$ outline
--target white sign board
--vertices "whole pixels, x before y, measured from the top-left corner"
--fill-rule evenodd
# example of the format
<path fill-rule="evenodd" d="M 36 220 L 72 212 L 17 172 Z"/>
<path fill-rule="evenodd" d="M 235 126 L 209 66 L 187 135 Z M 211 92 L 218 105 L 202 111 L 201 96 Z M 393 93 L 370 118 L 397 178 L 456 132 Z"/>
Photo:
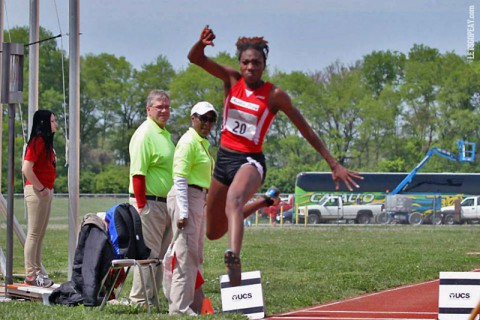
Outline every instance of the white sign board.
<path fill-rule="evenodd" d="M 44 305 L 49 305 L 49 297 L 54 290 L 60 286 L 59 284 L 55 284 L 48 288 L 39 287 L 25 284 L 11 284 L 7 285 L 7 290 L 9 295 L 13 297 L 18 298 L 35 299 L 42 300 Z"/>
<path fill-rule="evenodd" d="M 472 311 L 480 301 L 480 272 L 440 272 L 439 291 L 439 309 L 438 320 L 468 320 Z M 478 315 L 475 319 L 479 319 Z"/>
<path fill-rule="evenodd" d="M 224 275 L 220 276 L 222 308 L 223 312 L 229 313 L 234 312 L 245 314 L 250 319 L 261 319 L 265 317 L 265 311 L 260 271 L 254 271 L 250 272 L 246 272 L 242 273 L 242 280 L 240 286 L 232 287 L 231 288 L 228 275 Z"/>

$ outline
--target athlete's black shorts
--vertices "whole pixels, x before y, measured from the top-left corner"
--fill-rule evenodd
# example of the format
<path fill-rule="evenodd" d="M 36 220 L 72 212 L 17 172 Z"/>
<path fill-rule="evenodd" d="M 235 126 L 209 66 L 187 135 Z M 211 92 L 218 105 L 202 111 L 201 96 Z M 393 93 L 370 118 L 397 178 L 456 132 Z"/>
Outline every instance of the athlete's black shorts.
<path fill-rule="evenodd" d="M 262 152 L 258 153 L 243 153 L 231 152 L 224 149 L 220 147 L 218 153 L 213 175 L 220 182 L 225 185 L 231 185 L 236 173 L 242 166 L 247 164 L 255 166 L 259 172 L 262 176 L 262 183 L 264 182 L 266 175 L 267 168 L 264 154 Z"/>

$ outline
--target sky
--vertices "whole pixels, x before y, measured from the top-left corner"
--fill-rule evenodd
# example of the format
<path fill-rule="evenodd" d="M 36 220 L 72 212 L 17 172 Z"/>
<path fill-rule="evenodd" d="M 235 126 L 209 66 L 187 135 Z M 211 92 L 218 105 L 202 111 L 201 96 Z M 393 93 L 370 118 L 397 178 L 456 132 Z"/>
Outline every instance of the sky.
<path fill-rule="evenodd" d="M 480 30 L 480 0 L 232 0 L 80 0 L 80 55 L 107 53 L 123 57 L 139 70 L 143 64 L 153 63 L 159 55 L 164 55 L 178 72 L 188 66 L 187 54 L 192 45 L 198 40 L 202 28 L 208 24 L 216 34 L 215 46 L 206 48 L 207 56 L 214 56 L 223 51 L 235 55 L 235 41 L 241 36 L 264 36 L 269 43 L 270 51 L 267 68 L 287 72 L 296 71 L 311 72 L 320 71 L 336 61 L 349 65 L 373 51 L 398 51 L 407 54 L 414 44 L 421 44 L 438 49 L 441 53 L 450 52 L 465 56 L 467 49 L 467 21 L 470 17 L 472 5 L 476 27 Z M 68 34 L 69 22 L 69 0 L 38 0 L 40 4 L 39 22 L 41 26 L 55 34 Z M 4 29 L 8 29 L 17 26 L 29 26 L 30 0 L 3 0 L 5 5 Z M 64 49 L 68 52 L 68 35 L 62 39 Z M 479 42 L 479 30 L 474 40 Z M 8 35 L 3 41 L 9 42 Z"/>

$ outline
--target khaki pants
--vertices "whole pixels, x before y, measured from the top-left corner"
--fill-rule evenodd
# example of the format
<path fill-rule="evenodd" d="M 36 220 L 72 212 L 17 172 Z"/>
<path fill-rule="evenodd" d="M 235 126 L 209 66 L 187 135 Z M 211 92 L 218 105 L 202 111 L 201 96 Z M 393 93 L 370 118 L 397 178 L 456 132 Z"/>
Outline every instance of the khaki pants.
<path fill-rule="evenodd" d="M 205 212 L 206 192 L 193 188 L 188 188 L 188 195 L 189 211 L 188 222 L 186 226 L 183 230 L 179 230 L 179 234 L 175 244 L 176 264 L 173 273 L 170 293 L 169 310 L 169 314 L 200 314 L 204 295 L 202 288 L 195 290 L 196 275 L 198 271 L 203 274 L 202 264 L 203 264 L 205 229 Z M 176 202 L 176 190 L 174 186 L 168 195 L 167 201 L 168 211 L 172 221 L 172 228 L 174 233 L 178 232 L 176 223 L 179 217 L 179 209 Z"/>
<path fill-rule="evenodd" d="M 171 221 L 167 211 L 167 204 L 159 201 L 147 200 L 147 204 L 143 209 L 141 216 L 142 224 L 142 229 L 145 243 L 151 250 L 150 258 L 158 258 L 163 259 L 172 238 Z M 129 297 L 132 302 L 142 305 L 146 303 L 146 299 L 142 290 L 139 267 L 134 267 L 132 288 Z M 151 284 L 149 282 L 149 274 L 148 267 L 141 267 L 142 271 L 148 296 L 149 303 L 152 303 L 153 293 Z M 162 265 L 161 264 L 154 270 L 157 289 L 161 288 L 163 273 Z M 136 199 L 131 197 L 128 202 L 138 210 Z"/>
<path fill-rule="evenodd" d="M 53 190 L 49 190 L 48 196 L 42 197 L 38 191 L 31 185 L 26 185 L 24 191 L 24 195 L 27 207 L 28 215 L 28 227 L 24 250 L 24 258 L 26 277 L 32 278 L 41 272 L 42 243 L 45 236 L 51 210 L 51 206 L 53 195 Z"/>

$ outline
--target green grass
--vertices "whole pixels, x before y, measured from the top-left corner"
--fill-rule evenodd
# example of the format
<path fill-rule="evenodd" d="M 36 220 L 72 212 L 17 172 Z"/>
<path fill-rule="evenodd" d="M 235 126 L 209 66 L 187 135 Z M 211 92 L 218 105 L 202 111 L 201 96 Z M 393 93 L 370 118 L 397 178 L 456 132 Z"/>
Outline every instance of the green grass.
<path fill-rule="evenodd" d="M 438 278 L 440 271 L 467 271 L 480 267 L 480 256 L 464 254 L 470 251 L 480 251 L 478 240 L 480 225 L 446 226 L 373 225 L 369 226 L 336 225 L 308 227 L 298 226 L 272 227 L 268 225 L 246 228 L 242 257 L 243 271 L 260 270 L 267 314 L 274 314 L 394 287 Z M 102 312 L 81 307 L 68 308 L 59 306 L 49 307 L 36 303 L 15 302 L 11 303 L 0 303 L 0 313 L 9 315 L 10 319 L 48 319 L 52 318 L 81 319 L 101 318 L 109 319 L 154 318 L 165 319 L 182 319 L 166 315 L 166 305 L 163 301 L 161 315 L 149 315 L 127 306 L 109 306 Z M 54 207 L 65 207 L 52 213 L 52 220 L 45 240 L 44 253 L 44 265 L 56 282 L 61 283 L 67 279 L 68 210 L 62 199 L 56 199 Z M 205 293 L 211 299 L 215 310 L 221 310 L 219 275 L 225 273 L 222 257 L 227 244 L 225 236 L 219 241 L 205 241 Z M 103 211 L 119 199 L 91 199 L 87 201 L 81 199 L 81 215 L 90 212 Z M 23 252 L 15 240 L 14 261 L 14 273 L 23 273 Z M 239 315 L 222 315 L 216 314 L 205 319 L 244 319 Z M 5 250 L 5 224 L 0 230 L 0 239 Z M 121 294 L 127 297 L 129 287 Z"/>

